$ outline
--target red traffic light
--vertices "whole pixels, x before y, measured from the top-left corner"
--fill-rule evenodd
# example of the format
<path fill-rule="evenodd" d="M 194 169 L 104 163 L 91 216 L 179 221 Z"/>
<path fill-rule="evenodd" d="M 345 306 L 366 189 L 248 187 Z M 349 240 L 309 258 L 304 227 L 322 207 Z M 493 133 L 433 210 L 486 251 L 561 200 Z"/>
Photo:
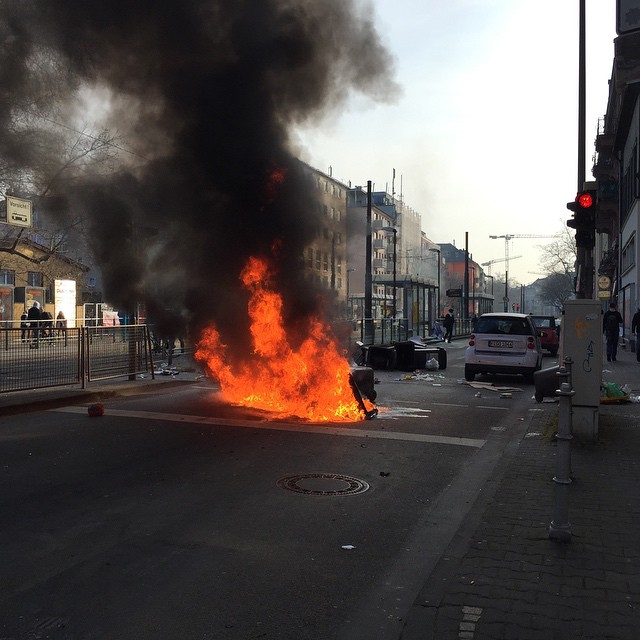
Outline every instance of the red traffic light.
<path fill-rule="evenodd" d="M 586 209 L 592 207 L 594 203 L 594 201 L 592 193 L 588 191 L 579 193 L 576 197 L 576 202 L 581 208 Z"/>

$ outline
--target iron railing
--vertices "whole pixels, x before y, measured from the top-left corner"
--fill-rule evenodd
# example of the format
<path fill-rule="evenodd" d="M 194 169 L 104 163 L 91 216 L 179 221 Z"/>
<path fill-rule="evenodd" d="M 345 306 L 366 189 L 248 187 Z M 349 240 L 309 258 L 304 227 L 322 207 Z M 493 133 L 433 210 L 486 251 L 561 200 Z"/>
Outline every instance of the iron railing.
<path fill-rule="evenodd" d="M 88 382 L 147 373 L 154 375 L 149 333 L 146 324 L 108 327 L 85 327 L 61 329 L 41 327 L 24 329 L 16 328 L 3 328 L 0 332 L 0 393 L 4 392 L 78 384 L 85 387 Z"/>

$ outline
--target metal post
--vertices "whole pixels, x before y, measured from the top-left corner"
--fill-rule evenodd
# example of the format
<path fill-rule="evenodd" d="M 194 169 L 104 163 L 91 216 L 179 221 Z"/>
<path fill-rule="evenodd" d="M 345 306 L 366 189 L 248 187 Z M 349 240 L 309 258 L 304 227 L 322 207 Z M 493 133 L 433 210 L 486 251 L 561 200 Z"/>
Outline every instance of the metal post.
<path fill-rule="evenodd" d="M 569 542 L 572 534 L 568 516 L 568 493 L 571 482 L 571 460 L 570 447 L 572 438 L 571 429 L 572 397 L 575 393 L 568 381 L 571 374 L 564 366 L 557 372 L 560 379 L 560 388 L 555 392 L 559 397 L 559 419 L 558 432 L 556 436 L 557 442 L 556 475 L 552 478 L 556 485 L 554 500 L 553 519 L 549 528 L 549 537 L 554 540 L 562 542 Z"/>
<path fill-rule="evenodd" d="M 365 344 L 373 344 L 374 340 L 374 332 L 372 314 L 372 248 L 372 183 L 369 179 L 367 183 L 366 233 L 365 262 L 365 281 L 364 304 L 364 340 Z"/>

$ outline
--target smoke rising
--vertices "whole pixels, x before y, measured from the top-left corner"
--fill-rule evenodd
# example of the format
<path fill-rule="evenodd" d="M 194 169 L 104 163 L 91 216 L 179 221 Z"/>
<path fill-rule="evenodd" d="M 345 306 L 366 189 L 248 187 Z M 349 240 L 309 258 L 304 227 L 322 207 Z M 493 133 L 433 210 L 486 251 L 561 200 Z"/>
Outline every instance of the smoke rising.
<path fill-rule="evenodd" d="M 291 126 L 321 118 L 339 107 L 354 89 L 381 100 L 391 93 L 391 61 L 380 41 L 366 8 L 351 0 L 100 0 L 0 0 L 0 161 L 5 168 L 29 169 L 40 158 L 33 113 L 46 113 L 57 122 L 75 123 L 85 95 L 99 96 L 102 125 L 118 132 L 130 153 L 119 155 L 116 171 L 86 175 L 53 194 L 88 217 L 95 254 L 104 275 L 106 298 L 120 308 L 133 309 L 136 302 L 146 300 L 148 315 L 169 330 L 186 319 L 195 331 L 214 320 L 227 342 L 245 341 L 246 298 L 237 278 L 249 255 L 273 255 L 277 266 L 276 285 L 282 290 L 287 308 L 296 308 L 292 323 L 317 309 L 317 293 L 302 279 L 301 250 L 318 235 L 320 224 L 307 182 L 291 150 Z M 275 171 L 284 173 L 285 181 L 272 180 Z"/>

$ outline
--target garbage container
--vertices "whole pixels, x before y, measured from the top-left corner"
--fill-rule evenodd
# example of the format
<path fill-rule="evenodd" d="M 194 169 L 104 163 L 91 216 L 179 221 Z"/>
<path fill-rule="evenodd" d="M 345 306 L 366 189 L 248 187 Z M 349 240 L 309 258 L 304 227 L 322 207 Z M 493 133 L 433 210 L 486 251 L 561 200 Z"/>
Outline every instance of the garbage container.
<path fill-rule="evenodd" d="M 557 365 L 546 369 L 542 369 L 534 373 L 534 378 L 535 390 L 534 397 L 537 402 L 542 402 L 544 397 L 556 397 L 556 392 L 559 387 L 558 371 L 561 368 Z"/>
<path fill-rule="evenodd" d="M 392 370 L 395 368 L 396 358 L 396 351 L 394 346 L 379 346 L 371 345 L 367 351 L 367 365 L 373 369 Z"/>
<path fill-rule="evenodd" d="M 419 363 L 416 362 L 416 344 L 411 341 L 407 341 L 403 342 L 399 342 L 395 344 L 395 352 L 396 356 L 395 363 L 396 368 L 402 371 L 412 371 L 419 367 Z"/>

